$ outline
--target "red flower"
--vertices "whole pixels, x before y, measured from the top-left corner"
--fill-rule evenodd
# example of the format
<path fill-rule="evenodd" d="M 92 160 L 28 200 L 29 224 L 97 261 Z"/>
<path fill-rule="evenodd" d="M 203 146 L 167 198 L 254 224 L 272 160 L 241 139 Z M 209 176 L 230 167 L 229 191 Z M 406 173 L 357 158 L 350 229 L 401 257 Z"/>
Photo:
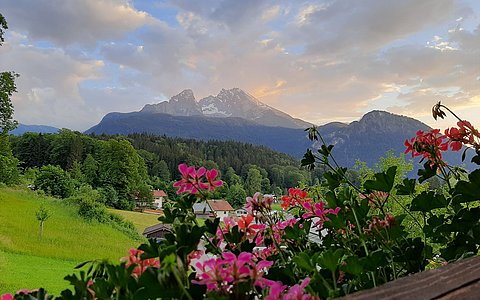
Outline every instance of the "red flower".
<path fill-rule="evenodd" d="M 148 267 L 152 267 L 159 268 L 160 266 L 160 261 L 157 259 L 153 258 L 145 259 L 141 259 L 140 255 L 144 253 L 144 251 L 135 249 L 136 248 L 133 248 L 129 250 L 129 256 L 122 258 L 121 260 L 126 262 L 126 266 L 128 267 L 131 265 L 136 265 L 136 266 L 132 272 L 133 277 L 137 277 L 143 273 L 147 268 Z"/>
<path fill-rule="evenodd" d="M 252 215 L 248 214 L 247 216 L 242 216 L 238 221 L 238 226 L 242 232 L 246 233 L 247 238 L 253 238 L 257 232 L 259 232 L 267 227 L 263 224 L 258 224 L 252 223 L 254 218 Z"/>
<path fill-rule="evenodd" d="M 298 206 L 303 206 L 304 203 L 309 201 L 311 200 L 310 198 L 306 198 L 307 196 L 307 192 L 303 190 L 294 188 L 290 188 L 288 191 L 290 195 L 286 195 L 282 196 L 282 198 L 283 204 L 282 202 L 281 207 L 286 210 L 291 207 Z"/>
<path fill-rule="evenodd" d="M 459 128 L 453 127 L 445 130 L 445 134 L 450 140 L 450 146 L 453 151 L 460 151 L 463 145 L 470 146 L 478 150 L 480 149 L 480 144 L 478 140 L 480 139 L 480 135 L 479 131 L 474 128 L 468 121 L 458 121 L 457 124 Z"/>
<path fill-rule="evenodd" d="M 432 165 L 443 165 L 444 163 L 442 160 L 442 151 L 448 150 L 448 141 L 443 141 L 446 137 L 445 135 L 441 135 L 439 129 L 435 129 L 426 133 L 422 131 L 418 131 L 416 136 L 409 141 L 408 138 L 404 143 L 407 148 L 406 153 L 411 152 L 412 157 L 422 156 L 431 162 Z"/>

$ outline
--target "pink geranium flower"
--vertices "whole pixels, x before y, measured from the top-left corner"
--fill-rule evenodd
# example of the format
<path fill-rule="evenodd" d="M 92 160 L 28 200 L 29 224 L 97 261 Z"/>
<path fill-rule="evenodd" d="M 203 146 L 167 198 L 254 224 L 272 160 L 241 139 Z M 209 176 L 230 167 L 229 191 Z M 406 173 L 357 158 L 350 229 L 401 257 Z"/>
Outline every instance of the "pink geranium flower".
<path fill-rule="evenodd" d="M 208 189 L 212 191 L 217 187 L 219 187 L 223 185 L 223 181 L 222 180 L 218 180 L 214 179 L 218 176 L 218 172 L 216 169 L 212 169 L 206 172 L 206 178 L 208 182 Z"/>
<path fill-rule="evenodd" d="M 208 189 L 212 191 L 217 187 L 221 186 L 224 183 L 220 180 L 216 180 L 218 173 L 217 169 L 212 169 L 207 171 L 204 167 L 200 167 L 197 171 L 194 166 L 188 166 L 185 164 L 180 164 L 178 168 L 182 176 L 183 177 L 172 185 L 178 189 L 177 194 L 188 192 L 192 194 L 196 194 L 200 190 L 204 189 Z M 205 175 L 207 182 L 203 181 Z"/>
<path fill-rule="evenodd" d="M 10 293 L 5 293 L 7 294 L 3 294 L 0 298 L 0 300 L 13 300 L 13 295 Z"/>
<path fill-rule="evenodd" d="M 318 202 L 313 205 L 309 202 L 304 202 L 303 207 L 308 211 L 302 215 L 302 218 L 305 219 L 313 218 L 317 217 L 318 219 L 315 224 L 319 229 L 323 228 L 323 223 L 328 220 L 327 214 L 332 214 L 337 215 L 340 210 L 340 206 L 334 209 L 326 209 L 325 207 L 325 203 L 322 201 Z"/>

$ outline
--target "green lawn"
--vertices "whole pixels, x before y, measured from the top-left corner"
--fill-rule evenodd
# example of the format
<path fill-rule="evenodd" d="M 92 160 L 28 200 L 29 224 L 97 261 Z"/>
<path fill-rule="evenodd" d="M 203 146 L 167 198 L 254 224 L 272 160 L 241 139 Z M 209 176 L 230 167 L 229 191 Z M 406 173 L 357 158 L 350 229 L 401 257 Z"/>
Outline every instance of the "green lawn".
<path fill-rule="evenodd" d="M 159 215 L 147 213 L 128 211 L 113 209 L 107 209 L 111 212 L 119 215 L 123 217 L 124 219 L 129 221 L 133 223 L 137 229 L 140 234 L 142 234 L 145 228 L 159 223 L 158 219 Z"/>
<path fill-rule="evenodd" d="M 75 207 L 63 204 L 60 200 L 44 197 L 40 197 L 31 191 L 7 188 L 0 188 L 0 294 L 23 288 L 29 289 L 43 287 L 48 291 L 56 294 L 69 285 L 63 280 L 64 276 L 73 273 L 73 267 L 82 261 L 103 258 L 107 258 L 113 261 L 117 261 L 126 254 L 129 248 L 138 246 L 139 242 L 135 241 L 118 231 L 107 225 L 94 222 L 87 222 L 78 217 Z M 39 238 L 39 225 L 34 214 L 43 203 L 51 214 L 44 226 L 43 238 Z"/>

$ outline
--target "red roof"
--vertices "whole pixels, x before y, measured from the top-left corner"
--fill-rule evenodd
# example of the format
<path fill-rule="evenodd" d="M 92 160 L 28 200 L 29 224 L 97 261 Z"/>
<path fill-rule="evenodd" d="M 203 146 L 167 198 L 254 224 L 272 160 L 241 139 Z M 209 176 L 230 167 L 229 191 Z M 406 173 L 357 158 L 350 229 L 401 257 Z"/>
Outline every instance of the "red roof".
<path fill-rule="evenodd" d="M 234 211 L 233 207 L 226 201 L 224 200 L 208 200 L 208 203 L 212 210 L 215 211 Z"/>
<path fill-rule="evenodd" d="M 165 197 L 168 195 L 162 190 L 154 190 L 153 192 L 153 196 L 156 197 Z"/>

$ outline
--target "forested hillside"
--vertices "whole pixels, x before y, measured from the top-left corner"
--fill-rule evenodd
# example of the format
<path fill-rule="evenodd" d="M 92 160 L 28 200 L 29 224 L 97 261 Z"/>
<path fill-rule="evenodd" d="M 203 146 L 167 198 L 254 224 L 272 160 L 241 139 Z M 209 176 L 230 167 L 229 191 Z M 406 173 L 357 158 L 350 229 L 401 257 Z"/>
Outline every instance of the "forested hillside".
<path fill-rule="evenodd" d="M 311 173 L 298 167 L 300 162 L 289 156 L 260 146 L 230 141 L 202 141 L 143 134 L 135 134 L 127 136 L 91 136 L 64 129 L 57 134 L 26 133 L 21 136 L 11 136 L 12 150 L 25 172 L 35 178 L 36 187 L 45 190 L 49 193 L 63 198 L 72 195 L 74 190 L 83 185 L 89 185 L 99 191 L 107 205 L 123 209 L 132 209 L 139 198 L 149 200 L 147 195 L 149 190 L 157 188 L 166 190 L 172 199 L 176 196 L 171 186 L 172 182 L 180 177 L 177 167 L 180 163 L 219 169 L 221 178 L 227 183 L 215 196 L 229 199 L 235 206 L 240 206 L 247 195 L 251 195 L 257 191 L 280 194 L 288 187 L 296 186 L 299 181 L 307 183 L 311 182 Z M 54 183 L 55 189 L 49 186 Z"/>

